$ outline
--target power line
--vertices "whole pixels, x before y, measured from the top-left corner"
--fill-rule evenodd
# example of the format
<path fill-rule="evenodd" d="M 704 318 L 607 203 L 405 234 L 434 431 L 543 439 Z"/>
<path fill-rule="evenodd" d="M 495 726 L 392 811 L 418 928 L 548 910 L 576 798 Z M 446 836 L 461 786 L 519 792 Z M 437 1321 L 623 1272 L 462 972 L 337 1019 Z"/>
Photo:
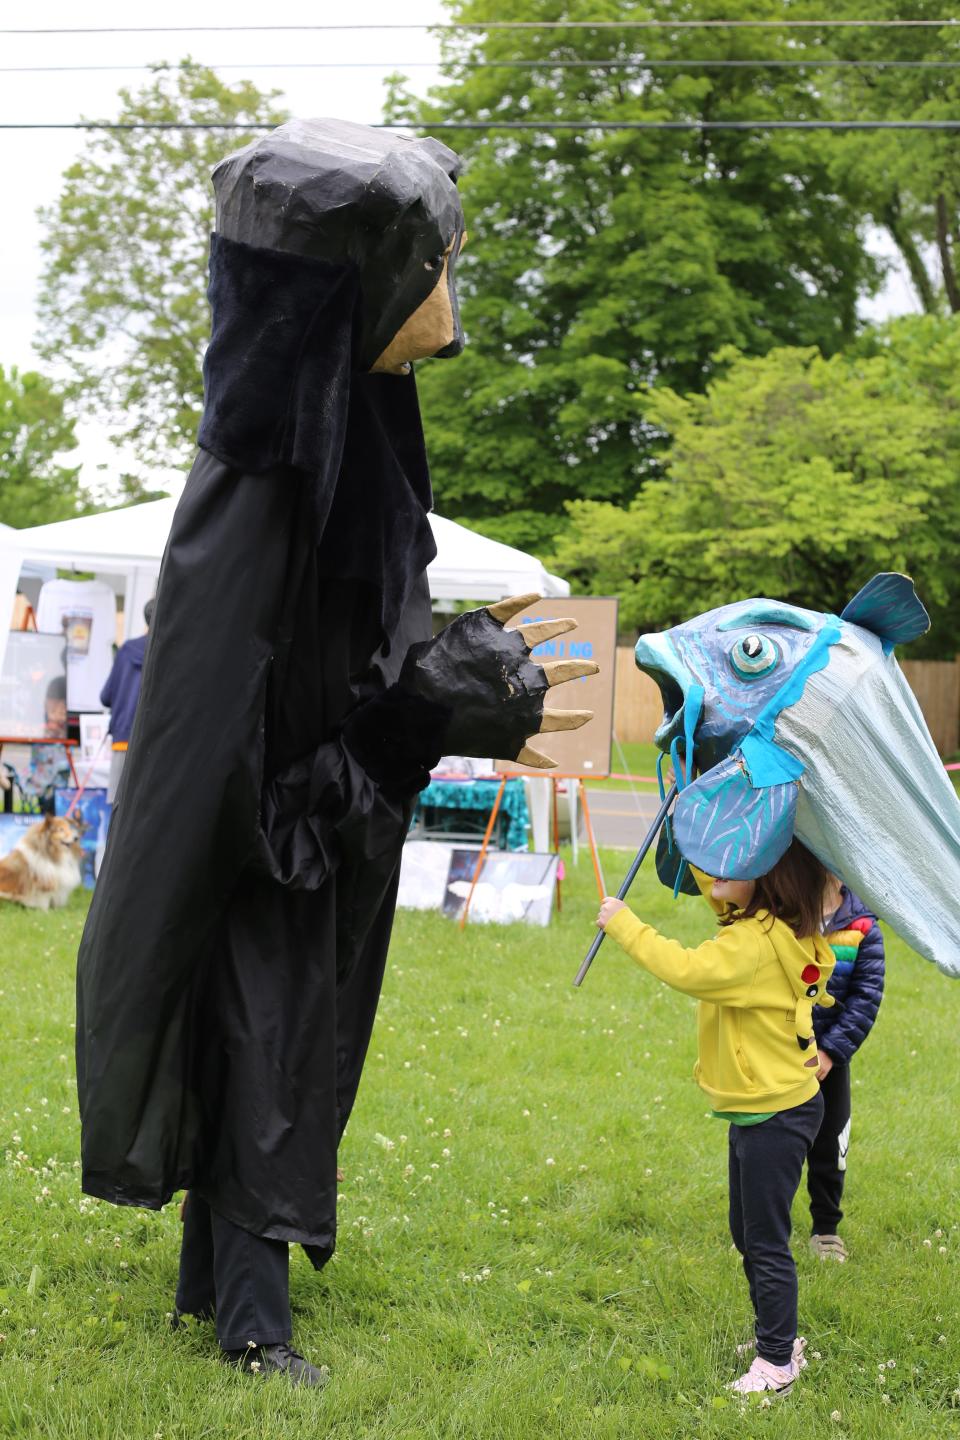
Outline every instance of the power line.
<path fill-rule="evenodd" d="M 458 131 L 727 131 L 921 131 L 960 132 L 960 120 L 922 121 L 719 120 L 713 121 L 692 119 L 669 121 L 442 121 L 427 123 L 399 122 L 375 122 L 369 127 L 396 130 Z M 113 122 L 80 121 L 48 123 L 0 123 L 0 130 L 10 131 L 55 130 L 149 131 L 264 131 L 274 128 L 267 122 Z"/>
<path fill-rule="evenodd" d="M 542 21 L 442 23 L 338 23 L 283 25 L 230 25 L 1 28 L 0 34 L 16 35 L 96 34 L 217 33 L 404 31 L 473 32 L 505 31 L 602 30 L 793 29 L 858 28 L 862 29 L 931 28 L 945 29 L 958 24 L 958 20 L 913 19 L 825 20 L 712 20 Z"/>
<path fill-rule="evenodd" d="M 195 67 L 216 70 L 238 70 L 380 69 L 385 70 L 435 69 L 450 66 L 457 68 L 604 69 L 659 69 L 796 68 L 809 69 L 854 68 L 952 71 L 960 68 L 960 61 L 919 61 L 860 59 L 686 59 L 633 57 L 605 60 L 552 60 L 545 57 L 541 59 L 521 59 L 490 61 L 409 61 L 253 62 L 248 64 L 196 61 L 189 64 L 69 65 L 1 66 L 0 73 L 75 73 L 185 70 Z"/>

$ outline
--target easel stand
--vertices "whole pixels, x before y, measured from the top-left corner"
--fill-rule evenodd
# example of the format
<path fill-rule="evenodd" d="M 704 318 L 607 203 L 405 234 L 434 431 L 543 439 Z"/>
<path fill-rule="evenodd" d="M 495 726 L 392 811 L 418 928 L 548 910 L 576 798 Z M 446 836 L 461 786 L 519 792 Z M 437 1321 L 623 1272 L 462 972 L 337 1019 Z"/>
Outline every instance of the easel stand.
<path fill-rule="evenodd" d="M 582 802 L 585 826 L 599 899 L 603 899 L 606 893 L 605 883 L 595 838 L 583 776 L 575 775 L 525 776 L 532 781 L 530 797 L 535 849 L 539 849 L 538 835 L 543 832 L 552 838 L 552 845 L 548 838 L 542 847 L 560 855 L 558 781 L 566 780 L 570 820 L 572 859 L 577 864 L 579 851 L 577 803 Z M 499 787 L 486 828 L 459 925 L 461 930 L 465 929 L 471 905 L 498 815 L 507 779 L 508 775 L 501 775 Z M 562 883 L 559 872 L 556 883 L 558 911 L 562 909 Z"/>
<path fill-rule="evenodd" d="M 506 776 L 501 776 L 499 787 L 491 811 L 482 842 L 472 879 L 470 888 L 459 923 L 461 931 L 465 928 L 474 894 L 483 866 L 490 839 L 499 811 L 506 784 Z"/>

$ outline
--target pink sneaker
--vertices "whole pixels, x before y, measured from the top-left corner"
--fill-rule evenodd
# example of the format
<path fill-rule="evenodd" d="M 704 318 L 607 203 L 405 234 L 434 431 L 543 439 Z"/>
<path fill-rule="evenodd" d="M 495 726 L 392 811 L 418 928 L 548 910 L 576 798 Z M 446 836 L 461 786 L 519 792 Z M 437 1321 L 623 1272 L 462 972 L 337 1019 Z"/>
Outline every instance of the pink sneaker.
<path fill-rule="evenodd" d="M 802 1369 L 799 1360 L 793 1359 L 786 1367 L 778 1367 L 756 1355 L 747 1373 L 729 1384 L 727 1388 L 736 1393 L 744 1396 L 757 1393 L 768 1393 L 778 1396 L 787 1395 L 791 1390 Z"/>

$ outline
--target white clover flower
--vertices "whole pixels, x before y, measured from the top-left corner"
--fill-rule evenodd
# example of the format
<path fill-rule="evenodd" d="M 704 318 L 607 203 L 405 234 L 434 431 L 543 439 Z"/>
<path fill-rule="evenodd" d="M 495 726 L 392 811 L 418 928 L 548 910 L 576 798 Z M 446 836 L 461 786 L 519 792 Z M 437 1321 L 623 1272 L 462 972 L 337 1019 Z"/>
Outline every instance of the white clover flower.
<path fill-rule="evenodd" d="M 938 1247 L 939 1254 L 947 1254 L 947 1246 L 942 1245 Z"/>
<path fill-rule="evenodd" d="M 835 1410 L 831 1412 L 830 1417 L 831 1421 L 838 1423 L 842 1421 L 842 1415 L 839 1410 Z"/>
<path fill-rule="evenodd" d="M 547 1157 L 545 1163 L 548 1166 L 555 1166 L 555 1161 L 553 1157 Z"/>
<path fill-rule="evenodd" d="M 924 1248 L 931 1248 L 932 1244 L 931 1240 L 927 1238 L 922 1241 Z"/>

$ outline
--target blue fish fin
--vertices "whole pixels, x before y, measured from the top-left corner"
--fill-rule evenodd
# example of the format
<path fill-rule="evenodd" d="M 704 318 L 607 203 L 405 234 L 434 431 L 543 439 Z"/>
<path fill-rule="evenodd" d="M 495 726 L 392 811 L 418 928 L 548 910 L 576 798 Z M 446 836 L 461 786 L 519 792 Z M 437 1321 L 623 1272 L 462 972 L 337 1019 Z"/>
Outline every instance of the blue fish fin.
<path fill-rule="evenodd" d="M 699 888 L 677 846 L 671 845 L 665 826 L 660 833 L 656 854 L 656 871 L 661 883 L 672 892 L 676 893 L 677 880 L 682 866 L 683 875 L 680 881 L 679 894 L 700 895 Z"/>
<path fill-rule="evenodd" d="M 839 618 L 869 630 L 883 640 L 888 651 L 895 645 L 908 643 L 926 633 L 930 628 L 929 614 L 917 596 L 911 577 L 896 573 L 880 573 L 869 580 L 845 607 Z"/>
<path fill-rule="evenodd" d="M 684 857 L 709 875 L 729 879 L 755 879 L 767 873 L 786 851 L 793 836 L 798 793 L 796 778 L 754 788 L 738 751 L 701 776 L 680 793 L 673 812 L 675 840 Z"/>

